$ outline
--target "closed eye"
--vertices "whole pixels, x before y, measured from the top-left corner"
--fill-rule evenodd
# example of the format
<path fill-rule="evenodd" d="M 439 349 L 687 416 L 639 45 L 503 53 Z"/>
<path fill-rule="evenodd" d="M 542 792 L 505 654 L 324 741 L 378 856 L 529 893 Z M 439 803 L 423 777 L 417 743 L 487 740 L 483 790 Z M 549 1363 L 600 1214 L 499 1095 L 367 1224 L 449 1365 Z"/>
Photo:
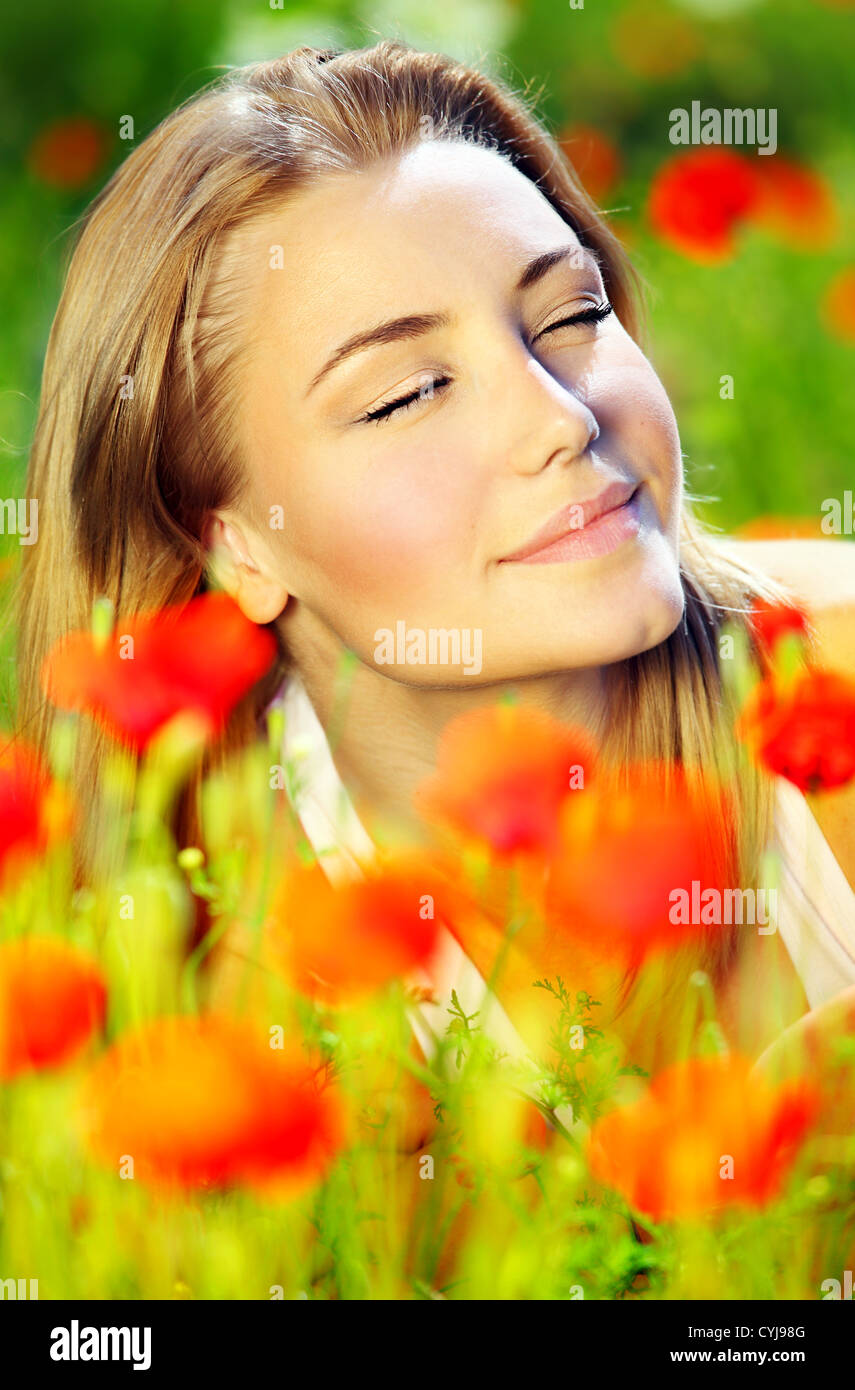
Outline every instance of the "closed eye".
<path fill-rule="evenodd" d="M 561 327 L 592 324 L 600 323 L 613 312 L 613 306 L 609 303 L 605 302 L 598 305 L 594 305 L 572 316 L 566 317 L 546 326 L 536 337 L 540 337 Z"/>
<path fill-rule="evenodd" d="M 366 422 L 380 423 L 384 420 L 389 418 L 398 410 L 407 409 L 410 405 L 423 397 L 423 387 L 419 387 L 402 397 L 382 405 L 360 417 L 357 423 Z M 446 375 L 430 379 L 427 395 L 424 398 L 428 399 L 451 383 L 451 378 Z"/>
<path fill-rule="evenodd" d="M 421 386 L 401 397 L 385 403 L 359 417 L 356 423 L 372 423 L 379 424 L 390 418 L 399 411 L 407 409 L 418 400 L 432 398 L 434 394 L 447 388 L 451 383 L 451 378 L 445 375 L 430 379 L 426 396 Z M 607 302 L 598 305 L 594 305 L 576 314 L 565 317 L 545 327 L 537 336 L 538 338 L 563 327 L 598 324 L 607 318 L 613 311 L 613 306 Z"/>

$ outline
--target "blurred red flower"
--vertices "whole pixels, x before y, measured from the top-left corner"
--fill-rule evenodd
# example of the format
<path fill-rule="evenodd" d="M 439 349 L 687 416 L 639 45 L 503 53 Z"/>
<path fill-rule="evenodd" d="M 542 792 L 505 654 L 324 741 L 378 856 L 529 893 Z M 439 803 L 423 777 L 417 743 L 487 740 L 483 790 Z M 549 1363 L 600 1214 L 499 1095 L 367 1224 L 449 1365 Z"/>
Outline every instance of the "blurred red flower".
<path fill-rule="evenodd" d="M 9 888 L 23 869 L 41 855 L 52 841 L 66 836 L 71 830 L 73 818 L 72 804 L 68 793 L 52 779 L 48 769 L 37 751 L 16 738 L 5 745 L 0 753 L 0 883 Z"/>
<path fill-rule="evenodd" d="M 57 121 L 40 133 L 32 143 L 29 153 L 29 167 L 44 182 L 63 189 L 72 190 L 82 187 L 89 183 L 104 159 L 107 149 L 107 137 L 105 131 L 88 118 L 78 117 Z"/>
<path fill-rule="evenodd" d="M 369 867 L 365 878 L 332 885 L 318 864 L 295 867 L 284 875 L 276 893 L 264 937 L 271 960 L 303 993 L 322 996 L 331 1003 L 362 999 L 428 962 L 437 946 L 441 907 L 445 893 L 443 882 L 427 861 L 415 856 L 399 856 L 397 861 Z"/>
<path fill-rule="evenodd" d="M 737 736 L 745 742 L 759 762 L 773 773 L 785 777 L 807 794 L 844 786 L 855 777 L 855 681 L 838 673 L 817 669 L 808 669 L 798 674 L 791 682 L 783 684 L 769 677 L 758 683 L 749 694 L 736 725 Z"/>
<path fill-rule="evenodd" d="M 269 1045 L 267 1037 L 245 1018 L 211 1014 L 160 1018 L 120 1038 L 96 1063 L 83 1085 L 82 1116 L 87 1142 L 94 1155 L 117 1171 L 122 1160 L 132 1158 L 135 1178 L 162 1188 L 223 1187 L 245 1183 L 264 1195 L 291 1197 L 322 1177 L 344 1140 L 344 1118 L 340 1098 L 332 1088 L 323 1086 L 303 1055 L 295 1048 L 278 1049 Z"/>
<path fill-rule="evenodd" d="M 559 807 L 567 796 L 576 796 L 578 787 L 587 786 L 597 758 L 594 745 L 583 730 L 563 724 L 540 711 L 520 705 L 501 704 L 471 711 L 450 721 L 441 733 L 435 773 L 420 785 L 413 804 L 424 819 L 451 829 L 455 834 L 489 849 L 497 858 L 549 852 L 557 843 Z"/>
<path fill-rule="evenodd" d="M 669 245 L 695 260 L 711 264 L 724 262 L 734 251 L 733 230 L 756 209 L 759 193 L 753 162 L 728 149 L 696 149 L 673 156 L 660 167 L 652 182 L 648 207 L 651 224 L 658 235 Z"/>
<path fill-rule="evenodd" d="M 121 619 L 113 634 L 102 647 L 91 632 L 75 632 L 61 639 L 46 657 L 41 674 L 42 687 L 50 700 L 61 708 L 86 710 L 98 719 L 113 736 L 141 750 L 170 719 L 181 711 L 193 711 L 205 717 L 211 733 L 218 731 L 234 705 L 270 667 L 277 649 L 274 634 L 247 619 L 233 600 L 223 592 L 205 593 L 186 604 Z"/>
<path fill-rule="evenodd" d="M 558 137 L 558 143 L 570 161 L 584 187 L 595 203 L 599 203 L 617 183 L 621 168 L 620 156 L 614 143 L 603 132 L 592 126 L 582 123 L 575 123 L 564 130 Z"/>
<path fill-rule="evenodd" d="M 450 873 L 441 919 L 487 981 L 499 969 L 498 996 L 525 1037 L 536 1037 L 543 1024 L 543 1011 L 532 989 L 536 979 L 561 977 L 570 989 L 583 989 L 615 1004 L 627 972 L 680 946 L 703 947 L 721 932 L 728 919 L 724 891 L 739 882 L 731 796 L 718 785 L 692 786 L 678 769 L 655 765 L 630 768 L 627 788 L 600 769 L 594 788 L 572 792 L 558 810 L 558 840 L 551 854 L 532 861 L 532 873 L 517 875 L 517 884 L 508 885 L 502 865 L 491 865 L 486 884 L 472 887 Z"/>
<path fill-rule="evenodd" d="M 59 936 L 25 935 L 0 942 L 0 1079 L 9 1080 L 35 1070 L 58 1067 L 73 1059 L 103 1024 L 108 990 L 98 962 Z"/>
<path fill-rule="evenodd" d="M 837 230 L 837 211 L 831 188 L 823 177 L 807 166 L 779 154 L 757 158 L 754 168 L 758 186 L 758 198 L 752 219 L 792 246 L 812 250 L 823 248 L 832 240 Z"/>
<path fill-rule="evenodd" d="M 820 1098 L 807 1082 L 795 1081 L 776 1087 L 752 1072 L 751 1060 L 734 1055 L 726 1057 L 695 1057 L 661 1071 L 638 1102 L 613 1110 L 596 1121 L 587 1139 L 587 1155 L 593 1177 L 620 1192 L 631 1208 L 658 1221 L 702 1216 L 724 1206 L 764 1207 L 778 1196 L 818 1110 Z"/>
<path fill-rule="evenodd" d="M 749 616 L 749 625 L 760 656 L 767 664 L 773 656 L 775 647 L 781 638 L 788 634 L 804 637 L 808 631 L 809 624 L 806 612 L 795 603 L 775 603 L 756 598 L 752 604 Z"/>
<path fill-rule="evenodd" d="M 629 768 L 625 783 L 601 781 L 596 788 L 568 800 L 561 810 L 560 847 L 550 862 L 544 912 L 550 928 L 597 955 L 637 964 L 651 952 L 674 947 L 700 934 L 701 927 L 685 909 L 703 890 L 723 890 L 730 885 L 736 847 L 728 797 L 721 786 L 693 786 L 680 769 L 649 762 Z"/>

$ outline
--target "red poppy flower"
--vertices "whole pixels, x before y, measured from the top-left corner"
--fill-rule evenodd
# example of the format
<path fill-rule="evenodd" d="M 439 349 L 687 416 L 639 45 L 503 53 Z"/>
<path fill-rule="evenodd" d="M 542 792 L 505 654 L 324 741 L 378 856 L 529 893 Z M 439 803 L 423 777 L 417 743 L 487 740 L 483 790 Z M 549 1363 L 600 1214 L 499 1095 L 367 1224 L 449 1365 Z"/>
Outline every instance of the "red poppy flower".
<path fill-rule="evenodd" d="M 594 1178 L 618 1190 L 632 1208 L 658 1221 L 703 1216 L 718 1208 L 730 1206 L 762 1208 L 778 1196 L 818 1110 L 820 1100 L 810 1085 L 799 1081 L 776 1087 L 752 1072 L 751 1060 L 738 1056 L 692 1058 L 661 1071 L 638 1102 L 613 1110 L 596 1121 L 587 1139 L 587 1157 Z"/>
<path fill-rule="evenodd" d="M 825 246 L 832 240 L 837 228 L 836 206 L 830 187 L 822 177 L 810 168 L 784 156 L 777 154 L 758 158 L 755 168 L 759 196 L 752 218 L 788 244 L 812 250 Z"/>
<path fill-rule="evenodd" d="M 437 945 L 445 885 L 425 860 L 400 857 L 396 862 L 370 868 L 366 878 L 332 885 L 318 865 L 294 868 L 282 878 L 266 929 L 266 945 L 271 961 L 304 993 L 323 996 L 330 1003 L 351 1001 L 368 996 L 430 961 Z"/>
<path fill-rule="evenodd" d="M 749 617 L 749 624 L 755 641 L 762 657 L 767 661 L 772 657 L 776 645 L 787 633 L 805 637 L 808 631 L 808 617 L 804 610 L 794 603 L 774 603 L 758 598 L 753 601 Z"/>
<path fill-rule="evenodd" d="M 855 342 L 855 268 L 849 267 L 839 272 L 828 285 L 822 303 L 822 312 L 830 331 L 836 336 L 848 342 Z"/>
<path fill-rule="evenodd" d="M 734 250 L 733 230 L 755 210 L 758 198 L 758 186 L 753 164 L 743 156 L 727 149 L 701 149 L 674 156 L 661 166 L 652 183 L 649 201 L 649 215 L 653 228 L 666 243 L 695 260 L 710 263 L 719 263 L 729 258 Z"/>
<path fill-rule="evenodd" d="M 601 957 L 637 963 L 653 951 L 673 947 L 700 935 L 702 927 L 721 926 L 721 917 L 708 910 L 710 890 L 720 893 L 729 885 L 735 847 L 728 797 L 722 787 L 693 787 L 679 769 L 651 763 L 630 768 L 625 785 L 609 785 L 603 780 L 596 788 L 566 802 L 561 815 L 561 848 L 550 862 L 544 912 L 551 931 Z"/>
<path fill-rule="evenodd" d="M 133 1159 L 133 1177 L 161 1188 L 225 1187 L 244 1183 L 267 1195 L 292 1196 L 322 1177 L 344 1140 L 343 1112 L 337 1092 L 320 1084 L 316 1074 L 296 1048 L 276 1049 L 247 1019 L 211 1014 L 160 1018 L 120 1038 L 96 1064 L 84 1084 L 82 1117 L 88 1145 L 95 1156 L 118 1172 L 120 1163 Z"/>
<path fill-rule="evenodd" d="M 88 118 L 79 117 L 57 121 L 39 134 L 30 149 L 29 162 L 34 173 L 45 182 L 61 189 L 74 190 L 89 183 L 103 160 L 107 147 L 106 133 Z"/>
<path fill-rule="evenodd" d="M 584 187 L 595 202 L 599 203 L 616 184 L 620 173 L 621 161 L 616 145 L 602 132 L 595 127 L 577 122 L 565 129 L 558 138 L 559 145 L 566 154 Z"/>
<path fill-rule="evenodd" d="M 724 894 L 736 886 L 734 820 L 729 796 L 718 786 L 694 789 L 675 768 L 668 783 L 665 769 L 655 765 L 633 769 L 627 790 L 613 785 L 602 768 L 595 787 L 570 794 L 559 814 L 559 843 L 510 897 L 501 872 L 491 870 L 486 892 L 450 882 L 443 903 L 443 922 L 487 981 L 498 971 L 494 988 L 520 1033 L 533 1047 L 542 1045 L 545 1015 L 534 981 L 560 976 L 571 991 L 585 990 L 610 1007 L 615 1006 L 628 970 L 638 969 L 649 960 L 654 968 L 666 969 L 665 952 L 685 946 L 703 948 L 731 921 L 731 899 Z"/>
<path fill-rule="evenodd" d="M 26 935 L 0 942 L 0 1077 L 6 1081 L 31 1071 L 62 1066 L 77 1055 L 103 1023 L 107 996 L 106 984 L 97 962 L 61 937 Z"/>
<path fill-rule="evenodd" d="M 750 693 L 736 725 L 737 736 L 744 740 L 760 763 L 773 773 L 785 777 L 807 794 L 843 786 L 855 778 L 855 681 L 843 675 L 825 670 L 810 669 L 798 674 L 791 683 L 782 684 L 769 677 L 758 683 Z"/>
<path fill-rule="evenodd" d="M 471 711 L 450 721 L 442 732 L 434 775 L 419 786 L 414 803 L 422 817 L 490 850 L 497 857 L 547 852 L 557 844 L 558 812 L 563 800 L 588 784 L 595 762 L 595 747 L 583 730 L 564 725 L 542 712 L 524 706 L 503 704 Z"/>
<path fill-rule="evenodd" d="M 73 814 L 70 797 L 60 785 L 52 780 L 48 769 L 36 750 L 17 739 L 5 744 L 0 754 L 0 879 L 7 888 L 11 885 L 25 866 L 40 856 L 51 842 L 68 834 L 72 826 Z"/>
<path fill-rule="evenodd" d="M 234 705 L 268 669 L 276 653 L 274 634 L 246 619 L 232 599 L 222 591 L 200 595 L 183 606 L 167 608 L 121 620 L 111 638 L 102 647 L 92 633 L 75 632 L 60 640 L 45 659 L 40 678 L 48 698 L 62 708 L 88 710 L 116 737 L 141 750 L 170 719 L 181 711 L 194 711 L 205 718 L 212 733 L 218 731 Z"/>

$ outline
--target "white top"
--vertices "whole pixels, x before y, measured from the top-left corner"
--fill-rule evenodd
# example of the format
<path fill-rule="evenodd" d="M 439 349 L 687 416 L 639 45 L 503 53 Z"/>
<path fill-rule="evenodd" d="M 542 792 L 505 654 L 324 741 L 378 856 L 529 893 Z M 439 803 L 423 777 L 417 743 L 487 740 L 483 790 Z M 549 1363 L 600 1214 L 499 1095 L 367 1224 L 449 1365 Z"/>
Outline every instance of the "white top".
<path fill-rule="evenodd" d="M 772 916 L 813 1009 L 855 982 L 855 895 L 801 792 L 785 779 L 778 779 L 770 866 L 777 865 L 777 911 Z M 307 837 L 332 882 L 362 875 L 361 864 L 373 859 L 377 850 L 359 819 L 336 768 L 325 734 L 298 673 L 289 675 L 274 700 L 285 710 L 282 759 L 296 765 L 297 778 L 290 797 Z M 467 1015 L 478 1009 L 481 1028 L 507 1053 L 522 1060 L 528 1052 L 497 997 L 487 990 L 486 981 L 449 931 L 441 928 L 441 946 L 432 968 L 432 978 L 417 970 L 407 979 L 430 988 L 437 1002 L 411 1006 L 410 1017 L 414 1033 L 427 1060 L 432 1057 L 448 1023 L 452 988 Z M 575 1127 L 568 1106 L 554 1112 L 569 1129 Z"/>

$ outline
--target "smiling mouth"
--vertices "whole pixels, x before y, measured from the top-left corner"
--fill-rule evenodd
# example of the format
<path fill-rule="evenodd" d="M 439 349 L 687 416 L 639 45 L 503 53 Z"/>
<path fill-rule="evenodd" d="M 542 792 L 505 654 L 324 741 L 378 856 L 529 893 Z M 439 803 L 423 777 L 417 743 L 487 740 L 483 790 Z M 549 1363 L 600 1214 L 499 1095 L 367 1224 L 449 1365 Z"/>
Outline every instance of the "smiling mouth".
<path fill-rule="evenodd" d="M 594 497 L 562 508 L 523 547 L 498 563 L 546 563 L 583 559 L 610 553 L 625 541 L 638 534 L 641 527 L 640 498 L 641 483 L 617 481 L 609 485 Z"/>

